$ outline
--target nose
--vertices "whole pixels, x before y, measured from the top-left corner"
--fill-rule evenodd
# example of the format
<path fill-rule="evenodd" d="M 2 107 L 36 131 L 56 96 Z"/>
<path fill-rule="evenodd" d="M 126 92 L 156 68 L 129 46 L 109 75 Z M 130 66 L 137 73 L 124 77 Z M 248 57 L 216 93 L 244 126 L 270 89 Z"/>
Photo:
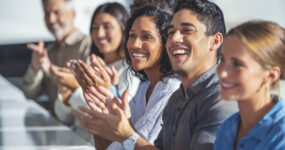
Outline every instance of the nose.
<path fill-rule="evenodd" d="M 141 48 L 142 47 L 142 43 L 140 39 L 139 38 L 135 38 L 135 40 L 134 40 L 132 45 L 134 49 L 135 48 Z"/>
<path fill-rule="evenodd" d="M 171 39 L 173 42 L 183 42 L 183 37 L 181 33 L 179 32 L 181 31 L 175 31 L 172 36 Z"/>
<path fill-rule="evenodd" d="M 52 12 L 47 14 L 46 13 L 46 18 L 49 23 L 53 23 L 56 22 L 56 18 L 57 19 L 55 14 Z"/>
<path fill-rule="evenodd" d="M 105 37 L 105 31 L 103 27 L 101 26 L 100 25 L 98 32 L 98 37 L 100 38 L 101 37 Z"/>
<path fill-rule="evenodd" d="M 218 75 L 220 79 L 223 79 L 228 77 L 229 76 L 229 72 L 227 70 L 226 66 L 223 64 L 219 64 L 217 70 Z"/>

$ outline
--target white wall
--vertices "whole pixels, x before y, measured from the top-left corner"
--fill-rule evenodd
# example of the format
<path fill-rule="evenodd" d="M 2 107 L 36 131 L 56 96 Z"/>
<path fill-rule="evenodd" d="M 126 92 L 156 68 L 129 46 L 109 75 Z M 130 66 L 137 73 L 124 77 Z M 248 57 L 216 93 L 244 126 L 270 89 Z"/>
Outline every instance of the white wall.
<path fill-rule="evenodd" d="M 215 0 L 215 1 L 221 8 L 223 10 L 227 28 L 227 30 L 243 22 L 254 19 L 254 20 L 259 19 L 268 20 L 273 21 L 278 23 L 282 26 L 285 27 L 285 0 Z"/>
<path fill-rule="evenodd" d="M 54 40 L 53 36 L 49 32 L 46 27 L 44 23 L 44 17 L 42 5 L 40 0 L 1 0 L 0 3 L 0 44 L 11 44 L 20 43 L 33 42 L 41 40 Z M 112 2 L 109 0 L 73 0 L 74 6 L 77 13 L 75 21 L 75 25 L 84 33 L 89 34 L 89 29 L 91 17 L 93 12 L 97 6 L 105 2 Z M 128 10 L 129 6 L 130 0 L 112 0 L 122 3 Z"/>

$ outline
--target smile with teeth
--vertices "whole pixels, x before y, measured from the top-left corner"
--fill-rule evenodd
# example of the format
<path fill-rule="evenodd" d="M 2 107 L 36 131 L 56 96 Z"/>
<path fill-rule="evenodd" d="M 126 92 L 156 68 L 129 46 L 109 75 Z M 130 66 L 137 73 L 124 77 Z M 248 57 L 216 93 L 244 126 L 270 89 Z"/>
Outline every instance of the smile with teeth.
<path fill-rule="evenodd" d="M 177 50 L 173 50 L 172 53 L 174 56 L 177 55 L 183 55 L 188 53 L 188 51 L 183 49 L 179 49 Z"/>
<path fill-rule="evenodd" d="M 109 41 L 106 40 L 99 40 L 99 44 L 105 44 Z"/>
<path fill-rule="evenodd" d="M 221 85 L 223 89 L 228 89 L 233 88 L 237 85 L 232 84 L 228 84 L 228 83 L 221 82 Z"/>
<path fill-rule="evenodd" d="M 135 58 L 142 58 L 146 57 L 146 55 L 141 53 L 132 53 L 132 56 Z"/>

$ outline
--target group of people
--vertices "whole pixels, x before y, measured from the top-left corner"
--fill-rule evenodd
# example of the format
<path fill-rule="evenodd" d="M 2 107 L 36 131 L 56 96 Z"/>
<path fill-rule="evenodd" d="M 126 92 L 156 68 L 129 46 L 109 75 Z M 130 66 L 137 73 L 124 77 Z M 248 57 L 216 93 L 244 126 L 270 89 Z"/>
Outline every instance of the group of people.
<path fill-rule="evenodd" d="M 91 39 L 78 31 L 73 24 L 75 12 L 69 0 L 42 0 L 45 16 L 46 25 L 56 38 L 56 42 L 46 49 L 42 41 L 37 44 L 28 44 L 28 48 L 33 51 L 31 64 L 23 79 L 22 89 L 25 95 L 32 99 L 41 94 L 44 89 L 48 92 L 50 103 L 49 108 L 52 114 L 65 124 L 73 126 L 75 131 L 84 138 L 89 139 L 91 135 L 97 149 L 193 149 L 285 149 L 285 104 L 280 95 L 279 83 L 285 72 L 285 29 L 274 22 L 266 21 L 250 21 L 242 24 L 232 29 L 226 34 L 225 23 L 222 10 L 215 4 L 206 0 L 180 0 L 176 2 L 168 0 L 155 1 L 143 0 L 145 4 L 135 0 L 131 8 L 130 17 L 122 5 L 116 2 L 102 4 L 95 10 L 91 20 L 90 33 Z"/>

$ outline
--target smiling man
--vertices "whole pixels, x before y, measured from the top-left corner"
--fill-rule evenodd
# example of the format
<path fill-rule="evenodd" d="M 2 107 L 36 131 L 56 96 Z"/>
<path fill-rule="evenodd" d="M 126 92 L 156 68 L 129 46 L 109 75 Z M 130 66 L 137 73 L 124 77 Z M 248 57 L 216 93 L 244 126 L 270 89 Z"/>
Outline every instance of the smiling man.
<path fill-rule="evenodd" d="M 60 67 L 64 67 L 70 59 L 81 59 L 85 61 L 89 55 L 90 51 L 91 41 L 89 37 L 83 34 L 76 29 L 74 25 L 75 11 L 71 3 L 71 0 L 42 0 L 43 7 L 44 11 L 44 19 L 48 30 L 52 33 L 55 38 L 55 42 L 49 47 L 45 48 L 43 42 L 39 42 L 37 45 L 33 44 L 28 44 L 27 46 L 32 52 L 31 63 L 26 73 L 23 78 L 22 83 L 22 89 L 26 97 L 30 99 L 34 99 L 44 93 L 48 95 L 49 99 L 49 104 L 48 108 L 53 114 L 54 107 L 53 107 L 55 99 L 58 95 L 58 86 L 51 81 L 50 66 L 52 65 Z M 61 95 L 67 95 L 65 94 L 71 90 L 61 90 Z"/>

